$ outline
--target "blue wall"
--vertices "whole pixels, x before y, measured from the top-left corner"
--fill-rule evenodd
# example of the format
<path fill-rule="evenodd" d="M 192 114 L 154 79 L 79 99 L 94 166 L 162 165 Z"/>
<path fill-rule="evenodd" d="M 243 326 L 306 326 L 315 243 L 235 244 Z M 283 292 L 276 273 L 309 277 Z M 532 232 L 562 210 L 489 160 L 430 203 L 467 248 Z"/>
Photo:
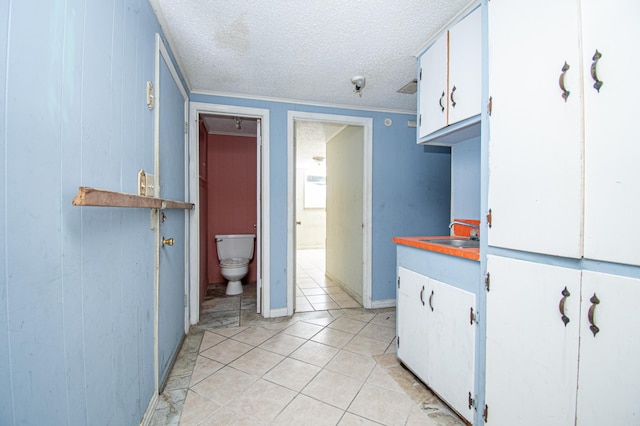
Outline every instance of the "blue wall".
<path fill-rule="evenodd" d="M 271 309 L 286 308 L 287 222 L 287 115 L 289 110 L 373 118 L 373 166 L 372 281 L 372 300 L 395 299 L 396 253 L 392 238 L 401 235 L 447 235 L 450 207 L 450 157 L 448 149 L 428 149 L 416 144 L 416 129 L 407 127 L 407 120 L 416 120 L 414 115 L 324 107 L 292 103 L 192 94 L 190 100 L 196 102 L 267 109 L 270 111 L 270 129 L 271 257 Z M 389 128 L 384 125 L 384 118 L 392 118 L 393 124 Z"/>
<path fill-rule="evenodd" d="M 480 220 L 481 211 L 480 203 L 481 201 L 481 145 L 480 136 L 454 144 L 451 149 L 452 159 L 452 218 Z"/>
<path fill-rule="evenodd" d="M 0 159 L 3 165 L 1 177 L 0 324 L 0 424 L 138 425 L 153 395 L 154 241 L 148 209 L 73 207 L 71 203 L 79 185 L 135 193 L 138 169 L 153 170 L 153 112 L 146 109 L 145 82 L 154 79 L 155 33 L 161 31 L 148 0 L 125 0 L 101 1 L 59 0 L 41 1 L 12 0 L 0 2 Z"/>

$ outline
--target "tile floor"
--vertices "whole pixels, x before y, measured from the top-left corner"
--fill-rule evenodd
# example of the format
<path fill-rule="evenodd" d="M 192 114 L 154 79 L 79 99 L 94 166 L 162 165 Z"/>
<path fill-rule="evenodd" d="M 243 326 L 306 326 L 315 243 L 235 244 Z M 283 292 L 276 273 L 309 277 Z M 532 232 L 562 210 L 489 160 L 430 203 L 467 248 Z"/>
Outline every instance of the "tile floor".
<path fill-rule="evenodd" d="M 256 313 L 256 297 L 255 284 L 246 285 L 241 296 L 225 296 L 225 285 L 211 285 L 201 308 L 200 324 L 192 327 L 181 348 L 151 420 L 152 426 L 227 425 L 411 425 L 452 426 L 464 424 L 454 413 L 398 362 L 395 356 L 395 309 L 366 310 L 324 276 L 324 254 L 307 250 L 298 253 L 297 312 L 291 317 L 265 319 Z M 313 296 L 325 296 L 322 300 Z"/>

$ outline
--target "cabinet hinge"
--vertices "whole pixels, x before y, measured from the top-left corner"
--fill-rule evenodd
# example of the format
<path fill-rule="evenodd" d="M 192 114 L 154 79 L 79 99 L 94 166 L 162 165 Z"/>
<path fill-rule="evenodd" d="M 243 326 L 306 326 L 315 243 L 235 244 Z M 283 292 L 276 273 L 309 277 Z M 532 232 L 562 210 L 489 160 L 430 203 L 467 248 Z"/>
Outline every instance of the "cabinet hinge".
<path fill-rule="evenodd" d="M 421 82 L 422 79 L 422 68 L 421 68 L 419 74 L 419 78 Z"/>
<path fill-rule="evenodd" d="M 400 277 L 398 277 L 397 280 L 397 287 L 399 290 L 400 286 Z"/>
<path fill-rule="evenodd" d="M 490 273 L 488 272 L 486 273 L 485 282 L 485 287 L 487 292 L 491 291 L 490 290 Z"/>
<path fill-rule="evenodd" d="M 491 116 L 492 114 L 492 97 L 489 97 L 487 108 L 488 115 Z"/>
<path fill-rule="evenodd" d="M 397 337 L 397 346 L 399 349 L 400 345 L 400 339 L 398 335 Z"/>
<path fill-rule="evenodd" d="M 421 126 L 421 118 L 422 118 L 420 113 L 418 125 Z"/>
<path fill-rule="evenodd" d="M 483 412 L 483 417 L 485 424 L 488 420 L 488 406 L 486 403 Z"/>
<path fill-rule="evenodd" d="M 470 392 L 468 392 L 468 408 L 471 409 L 475 407 L 476 405 L 476 399 L 472 397 L 472 393 Z"/>
<path fill-rule="evenodd" d="M 490 229 L 492 226 L 492 211 L 490 208 L 489 210 L 486 217 L 488 226 Z"/>
<path fill-rule="evenodd" d="M 473 325 L 475 321 L 477 324 L 477 315 L 474 311 L 473 307 L 470 307 L 470 325 Z"/>

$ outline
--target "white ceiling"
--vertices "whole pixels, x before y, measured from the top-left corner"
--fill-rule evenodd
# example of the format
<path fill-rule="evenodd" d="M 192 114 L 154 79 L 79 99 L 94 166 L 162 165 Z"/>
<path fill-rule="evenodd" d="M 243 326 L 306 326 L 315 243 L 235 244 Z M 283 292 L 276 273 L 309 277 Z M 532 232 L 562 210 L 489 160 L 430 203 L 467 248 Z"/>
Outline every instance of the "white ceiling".
<path fill-rule="evenodd" d="M 288 100 L 351 107 L 416 112 L 416 95 L 401 94 L 396 92 L 416 77 L 417 61 L 415 56 L 433 37 L 476 0 L 330 0 L 314 1 L 292 0 L 150 0 L 191 92 Z M 353 93 L 351 77 L 361 74 L 367 79 L 361 97 Z"/>

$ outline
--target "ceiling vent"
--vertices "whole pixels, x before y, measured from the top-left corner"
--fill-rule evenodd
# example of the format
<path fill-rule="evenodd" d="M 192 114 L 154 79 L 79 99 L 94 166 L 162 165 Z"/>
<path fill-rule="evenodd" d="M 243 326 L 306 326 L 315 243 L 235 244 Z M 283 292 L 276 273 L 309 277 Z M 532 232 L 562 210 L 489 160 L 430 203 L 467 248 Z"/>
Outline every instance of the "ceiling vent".
<path fill-rule="evenodd" d="M 413 94 L 417 92 L 417 79 L 413 79 L 412 81 L 408 83 L 397 91 L 398 93 L 409 94 Z"/>

